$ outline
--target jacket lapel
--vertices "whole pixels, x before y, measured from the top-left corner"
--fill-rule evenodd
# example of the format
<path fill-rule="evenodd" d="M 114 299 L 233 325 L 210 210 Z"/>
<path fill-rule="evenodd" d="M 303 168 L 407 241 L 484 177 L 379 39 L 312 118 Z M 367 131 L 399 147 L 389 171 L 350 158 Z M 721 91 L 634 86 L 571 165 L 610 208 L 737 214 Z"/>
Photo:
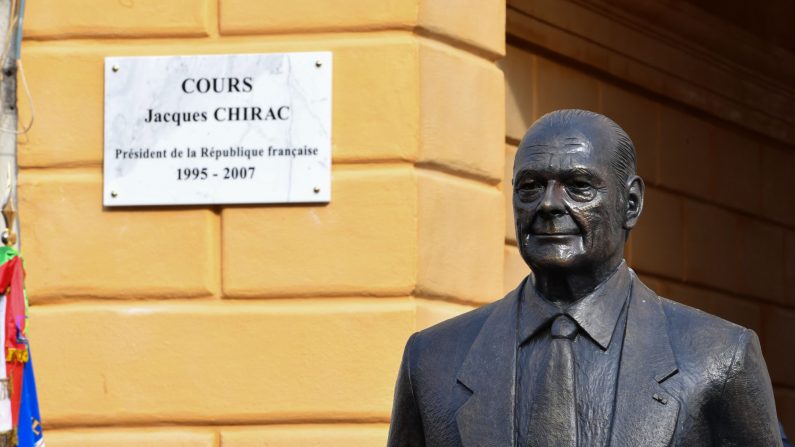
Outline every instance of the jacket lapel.
<path fill-rule="evenodd" d="M 495 308 L 485 322 L 470 349 L 457 376 L 458 381 L 473 393 L 459 409 L 456 415 L 456 420 L 462 443 L 464 447 L 487 446 L 514 446 L 514 408 L 515 386 L 516 333 L 518 298 L 521 294 L 521 285 L 495 304 Z"/>
<path fill-rule="evenodd" d="M 632 295 L 629 307 L 617 389 L 616 404 L 610 445 L 614 447 L 633 446 L 669 446 L 675 429 L 680 403 L 666 391 L 662 384 L 677 373 L 677 366 L 668 335 L 666 318 L 660 301 L 657 295 L 640 282 L 633 272 Z"/>

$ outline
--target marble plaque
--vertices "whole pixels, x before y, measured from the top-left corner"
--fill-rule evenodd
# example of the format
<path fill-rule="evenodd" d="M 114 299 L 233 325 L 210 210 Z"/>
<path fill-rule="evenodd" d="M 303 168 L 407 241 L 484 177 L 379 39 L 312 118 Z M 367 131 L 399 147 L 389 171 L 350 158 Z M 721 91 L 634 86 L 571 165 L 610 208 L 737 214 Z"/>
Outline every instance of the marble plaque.
<path fill-rule="evenodd" d="M 284 203 L 322 203 L 330 201 L 332 56 L 331 52 L 304 52 L 296 53 L 147 57 L 106 57 L 105 62 L 104 158 L 104 206 L 117 206 Z"/>

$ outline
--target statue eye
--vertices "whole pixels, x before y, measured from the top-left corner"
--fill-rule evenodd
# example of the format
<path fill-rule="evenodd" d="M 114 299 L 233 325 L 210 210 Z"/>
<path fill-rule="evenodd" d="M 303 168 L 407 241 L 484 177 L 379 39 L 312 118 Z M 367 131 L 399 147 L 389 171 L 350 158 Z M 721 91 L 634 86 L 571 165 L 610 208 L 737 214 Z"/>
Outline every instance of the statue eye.
<path fill-rule="evenodd" d="M 525 180 L 518 183 L 515 189 L 516 192 L 522 200 L 531 200 L 540 194 L 544 187 L 539 182 L 532 180 Z"/>
<path fill-rule="evenodd" d="M 595 189 L 591 183 L 585 180 L 578 179 L 568 182 L 567 187 L 570 196 L 576 200 L 580 201 L 589 200 L 593 199 L 595 195 Z"/>
<path fill-rule="evenodd" d="M 536 189 L 540 187 L 539 183 L 533 180 L 525 180 L 520 182 L 517 186 L 517 190 L 531 190 Z"/>
<path fill-rule="evenodd" d="M 573 186 L 578 189 L 586 189 L 590 187 L 591 186 L 588 182 L 579 180 L 573 182 L 572 185 Z"/>

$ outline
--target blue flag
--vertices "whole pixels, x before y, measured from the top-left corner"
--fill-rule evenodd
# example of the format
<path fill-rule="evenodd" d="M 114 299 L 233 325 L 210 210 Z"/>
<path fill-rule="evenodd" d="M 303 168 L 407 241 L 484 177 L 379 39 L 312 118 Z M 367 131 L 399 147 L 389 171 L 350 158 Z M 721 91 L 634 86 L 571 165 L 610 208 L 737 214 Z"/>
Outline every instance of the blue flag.
<path fill-rule="evenodd" d="M 30 355 L 30 347 L 28 344 L 28 360 L 24 367 L 21 402 L 20 409 L 18 427 L 18 447 L 44 447 L 43 433 L 39 409 L 34 375 L 32 358 Z"/>

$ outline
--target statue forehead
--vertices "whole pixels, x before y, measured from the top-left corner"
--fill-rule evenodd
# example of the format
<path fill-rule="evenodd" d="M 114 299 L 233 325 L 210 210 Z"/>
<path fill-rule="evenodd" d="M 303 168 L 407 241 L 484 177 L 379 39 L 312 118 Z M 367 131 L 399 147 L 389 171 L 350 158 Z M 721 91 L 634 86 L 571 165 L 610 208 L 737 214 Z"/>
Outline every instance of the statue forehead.
<path fill-rule="evenodd" d="M 590 120 L 584 122 L 573 122 L 557 125 L 533 126 L 524 137 L 518 150 L 514 168 L 518 169 L 529 162 L 534 164 L 543 163 L 556 167 L 585 163 L 605 166 L 613 155 L 613 138 L 612 131 L 604 125 Z"/>

